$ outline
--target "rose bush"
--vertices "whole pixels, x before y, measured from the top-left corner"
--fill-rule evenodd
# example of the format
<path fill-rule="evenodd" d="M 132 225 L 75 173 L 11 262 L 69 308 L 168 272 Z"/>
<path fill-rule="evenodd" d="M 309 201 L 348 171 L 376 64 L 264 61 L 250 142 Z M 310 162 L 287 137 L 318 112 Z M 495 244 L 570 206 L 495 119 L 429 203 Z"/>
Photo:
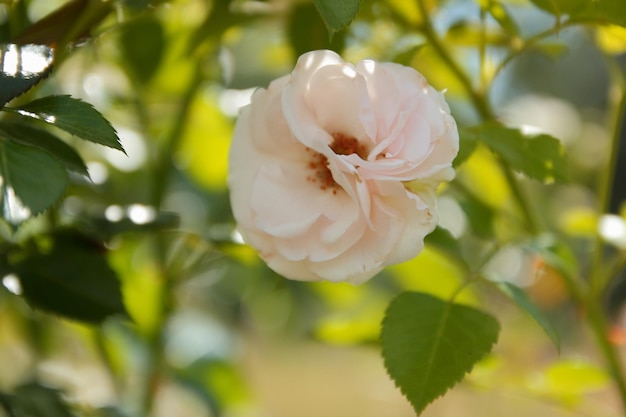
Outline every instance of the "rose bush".
<path fill-rule="evenodd" d="M 431 87 L 420 73 L 411 68 L 394 63 L 380 63 L 365 59 L 352 66 L 332 51 L 314 51 L 301 56 L 291 74 L 274 80 L 267 89 L 259 89 L 254 93 L 250 104 L 242 110 L 235 127 L 229 158 L 229 183 L 233 213 L 244 239 L 256 249 L 269 267 L 285 277 L 298 280 L 324 280 L 360 283 L 372 277 L 386 266 L 414 258 L 423 248 L 423 238 L 436 227 L 437 219 L 435 190 L 439 183 L 454 178 L 452 162 L 458 152 L 459 140 L 456 125 L 443 95 Z"/>

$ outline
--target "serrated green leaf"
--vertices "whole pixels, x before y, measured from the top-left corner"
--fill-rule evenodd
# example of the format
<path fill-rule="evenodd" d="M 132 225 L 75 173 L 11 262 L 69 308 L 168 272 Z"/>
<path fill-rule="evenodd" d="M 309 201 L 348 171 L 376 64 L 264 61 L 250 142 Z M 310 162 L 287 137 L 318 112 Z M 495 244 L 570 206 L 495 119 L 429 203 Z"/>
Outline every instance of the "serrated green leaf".
<path fill-rule="evenodd" d="M 104 116 L 95 109 L 90 104 L 66 95 L 46 96 L 10 110 L 12 110 L 24 116 L 36 119 L 57 127 L 82 139 L 116 149 L 124 151 L 115 130 Z"/>
<path fill-rule="evenodd" d="M 48 153 L 36 148 L 5 140 L 0 142 L 0 174 L 3 180 L 2 187 L 2 208 L 4 216 L 11 223 L 16 224 L 32 215 L 38 214 L 53 204 L 62 197 L 67 185 L 67 173 L 62 164 Z M 30 212 L 20 214 L 24 207 Z"/>
<path fill-rule="evenodd" d="M 53 56 L 53 50 L 47 46 L 41 45 L 30 45 L 0 44 L 0 82 L 0 108 L 14 98 L 24 93 L 48 76 L 52 68 Z"/>
<path fill-rule="evenodd" d="M 66 169 L 88 177 L 89 177 L 87 168 L 81 156 L 69 145 L 49 132 L 24 124 L 6 121 L 0 121 L 0 138 L 8 139 L 26 146 L 31 146 L 47 152 L 59 160 L 64 165 Z"/>
<path fill-rule="evenodd" d="M 535 320 L 548 336 L 556 348 L 560 353 L 560 337 L 550 322 L 534 303 L 530 300 L 525 292 L 517 286 L 508 282 L 501 282 L 496 284 L 500 291 L 516 303 L 516 305 L 526 312 Z"/>
<path fill-rule="evenodd" d="M 165 41 L 165 37 L 162 25 L 152 16 L 147 15 L 121 26 L 121 35 L 120 44 L 123 57 L 123 62 L 135 80 L 142 84 L 147 84 L 153 76 L 158 68 L 162 58 Z"/>
<path fill-rule="evenodd" d="M 566 163 L 563 147 L 559 140 L 547 134 L 527 135 L 517 129 L 505 127 L 496 123 L 488 122 L 476 128 L 472 129 L 482 141 L 501 157 L 511 168 L 543 183 L 548 183 L 567 180 Z"/>
<path fill-rule="evenodd" d="M 428 404 L 443 394 L 463 378 L 481 358 L 490 352 L 498 337 L 500 326 L 492 316 L 471 307 L 444 301 L 424 293 L 404 292 L 393 300 L 387 310 L 382 329 L 383 356 L 386 369 L 401 391 L 409 400 L 419 415 Z"/>
<path fill-rule="evenodd" d="M 340 33 L 329 39 L 328 33 L 323 20 L 312 3 L 305 3 L 294 7 L 289 21 L 288 30 L 289 40 L 294 50 L 296 57 L 313 50 L 319 50 L 326 49 L 333 50 L 339 53 L 345 46 L 345 34 Z"/>
<path fill-rule="evenodd" d="M 315 0 L 315 4 L 331 36 L 336 32 L 340 31 L 351 23 L 359 12 L 360 4 L 360 0 Z"/>
<path fill-rule="evenodd" d="M 69 318 L 91 323 L 98 323 L 112 315 L 127 315 L 122 299 L 120 284 L 116 274 L 109 265 L 105 255 L 105 248 L 101 243 L 74 231 L 62 231 L 48 237 L 48 241 L 37 246 L 37 250 L 20 254 L 17 262 L 12 265 L 22 285 L 23 295 L 33 307 Z"/>
<path fill-rule="evenodd" d="M 12 409 L 16 417 L 73 417 L 74 415 L 61 397 L 60 391 L 40 385 L 36 383 L 29 383 L 16 388 L 11 399 Z"/>

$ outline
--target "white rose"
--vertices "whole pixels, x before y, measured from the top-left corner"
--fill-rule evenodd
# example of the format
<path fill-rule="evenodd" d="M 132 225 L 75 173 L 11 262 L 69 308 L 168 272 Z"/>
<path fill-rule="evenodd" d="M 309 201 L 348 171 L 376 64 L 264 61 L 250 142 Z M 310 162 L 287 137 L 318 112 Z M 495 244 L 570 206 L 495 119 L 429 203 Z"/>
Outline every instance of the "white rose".
<path fill-rule="evenodd" d="M 300 57 L 293 72 L 272 82 L 267 89 L 259 89 L 254 93 L 251 103 L 242 110 L 236 125 L 229 157 L 229 183 L 233 213 L 243 238 L 257 250 L 269 267 L 287 278 L 309 281 L 319 280 L 361 282 L 368 280 L 386 266 L 412 259 L 422 250 L 424 237 L 435 228 L 437 221 L 435 189 L 440 182 L 450 180 L 455 176 L 451 164 L 458 151 L 459 141 L 456 125 L 442 94 L 433 89 L 421 75 L 412 68 L 393 63 L 380 63 L 365 59 L 354 65 L 345 62 L 333 51 L 313 51 Z"/>

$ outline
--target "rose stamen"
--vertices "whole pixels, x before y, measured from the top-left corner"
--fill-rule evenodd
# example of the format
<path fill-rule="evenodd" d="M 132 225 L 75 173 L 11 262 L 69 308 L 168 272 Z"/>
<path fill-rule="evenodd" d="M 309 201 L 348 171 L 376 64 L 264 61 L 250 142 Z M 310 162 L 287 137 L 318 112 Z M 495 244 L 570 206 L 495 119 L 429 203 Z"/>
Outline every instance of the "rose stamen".
<path fill-rule="evenodd" d="M 314 183 L 318 183 L 321 190 L 332 189 L 332 192 L 335 196 L 340 186 L 336 183 L 328 166 L 329 164 L 327 157 L 319 153 L 313 151 L 307 147 L 306 152 L 310 154 L 310 159 L 308 163 L 308 167 L 315 172 L 311 175 L 307 176 L 306 181 Z M 339 133 L 333 134 L 334 139 L 330 147 L 337 155 L 345 155 L 356 154 L 365 159 L 367 150 L 365 146 L 359 142 L 356 138 Z"/>

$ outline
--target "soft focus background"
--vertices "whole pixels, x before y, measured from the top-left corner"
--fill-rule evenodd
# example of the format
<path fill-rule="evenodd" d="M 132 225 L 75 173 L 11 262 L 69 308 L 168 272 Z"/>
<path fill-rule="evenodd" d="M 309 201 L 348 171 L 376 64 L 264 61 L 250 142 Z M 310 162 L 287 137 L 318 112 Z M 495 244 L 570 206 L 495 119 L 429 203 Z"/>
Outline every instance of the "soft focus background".
<path fill-rule="evenodd" d="M 127 155 L 101 147 L 74 143 L 88 163 L 92 183 L 76 180 L 58 210 L 59 221 L 78 225 L 85 219 L 121 226 L 103 249 L 122 282 L 124 301 L 132 320 L 112 318 L 100 326 L 88 326 L 33 310 L 18 296 L 20 288 L 14 277 L 4 276 L 0 290 L 0 392 L 11 393 L 31 381 L 60 390 L 75 414 L 87 416 L 362 417 L 415 415 L 384 371 L 378 339 L 384 310 L 393 297 L 407 288 L 448 297 L 462 279 L 462 272 L 445 254 L 430 246 L 416 259 L 388 269 L 365 285 L 291 282 L 270 271 L 236 233 L 229 205 L 226 178 L 228 145 L 238 109 L 247 103 L 253 90 L 290 71 L 298 55 L 311 49 L 334 48 L 349 62 L 365 58 L 401 62 L 422 72 L 436 89 L 445 91 L 459 126 L 476 124 L 477 118 L 453 75 L 415 28 L 422 18 L 413 1 L 389 0 L 364 1 L 355 23 L 330 39 L 313 3 L 302 0 L 235 1 L 185 0 L 157 1 L 129 0 L 117 3 L 114 11 L 78 46 L 30 96 L 67 93 L 93 104 L 116 127 Z M 615 116 L 612 74 L 623 70 L 626 30 L 610 26 L 601 29 L 567 28 L 535 45 L 500 70 L 498 66 L 514 43 L 490 17 L 481 17 L 480 4 L 469 0 L 428 1 L 437 33 L 476 83 L 483 86 L 502 122 L 553 135 L 563 142 L 568 153 L 570 183 L 544 186 L 528 181 L 532 203 L 552 232 L 570 243 L 584 267 L 599 224 L 618 252 L 626 250 L 626 229 L 620 208 L 625 183 L 615 181 L 614 216 L 598 219 L 596 208 L 598 172 L 605 165 Z M 498 318 L 503 329 L 496 349 L 462 383 L 427 409 L 423 416 L 619 416 L 618 401 L 587 330 L 558 272 L 517 244 L 504 244 L 488 266 L 489 279 L 513 282 L 523 287 L 554 324 L 563 341 L 560 355 L 533 319 L 486 285 L 471 287 L 461 295 L 462 301 L 488 310 Z M 459 169 L 456 183 L 440 188 L 441 225 L 469 249 L 496 235 L 500 242 L 514 242 L 519 232 L 508 186 L 490 152 L 479 147 Z M 57 0 L 0 0 L 0 37 L 36 21 L 65 3 Z M 502 0 L 524 39 L 554 26 L 554 18 L 524 0 Z M 626 341 L 622 304 L 626 287 L 617 279 L 603 306 L 613 319 L 612 342 L 620 346 Z M 46 218 L 34 218 L 14 232 L 4 227 L 5 240 L 23 240 L 46 228 Z M 180 215 L 180 225 L 171 225 L 167 213 Z M 50 417 L 66 416 L 51 406 Z"/>

